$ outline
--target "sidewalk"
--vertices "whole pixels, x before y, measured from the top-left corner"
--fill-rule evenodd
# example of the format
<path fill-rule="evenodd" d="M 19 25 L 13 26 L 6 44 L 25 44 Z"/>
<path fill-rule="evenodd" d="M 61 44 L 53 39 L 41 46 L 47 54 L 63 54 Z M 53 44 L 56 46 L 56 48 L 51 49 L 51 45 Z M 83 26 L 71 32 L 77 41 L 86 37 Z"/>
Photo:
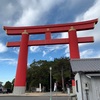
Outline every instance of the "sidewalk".
<path fill-rule="evenodd" d="M 32 92 L 34 93 L 30 93 L 20 94 L 0 94 L 0 96 L 38 96 L 36 97 L 41 96 L 50 96 L 50 92 L 40 92 L 42 93 Z M 52 96 L 70 96 L 75 94 L 72 94 L 68 95 L 67 93 L 57 92 L 52 92 Z"/>

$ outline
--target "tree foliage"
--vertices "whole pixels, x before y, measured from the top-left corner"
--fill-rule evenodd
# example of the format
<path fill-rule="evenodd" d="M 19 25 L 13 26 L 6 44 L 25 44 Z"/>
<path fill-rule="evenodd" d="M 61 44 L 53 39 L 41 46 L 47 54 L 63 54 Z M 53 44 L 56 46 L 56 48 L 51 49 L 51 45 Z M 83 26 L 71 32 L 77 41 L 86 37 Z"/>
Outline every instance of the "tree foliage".
<path fill-rule="evenodd" d="M 6 89 L 11 89 L 12 87 L 12 83 L 9 81 L 7 81 L 4 86 Z"/>
<path fill-rule="evenodd" d="M 50 83 L 50 69 L 48 68 L 52 67 L 52 88 L 55 81 L 56 82 L 58 83 L 58 89 L 61 90 L 62 86 L 62 76 L 64 79 L 64 85 L 69 84 L 69 80 L 71 79 L 71 74 L 72 74 L 70 65 L 69 60 L 69 58 L 62 58 L 64 57 L 61 58 L 57 59 L 59 58 L 54 59 L 54 61 L 41 60 L 37 61 L 34 60 L 30 66 L 27 71 L 27 90 L 31 90 L 32 87 L 38 87 L 39 83 L 41 83 L 43 87 L 44 85 L 46 89 L 46 91 L 49 91 Z"/>

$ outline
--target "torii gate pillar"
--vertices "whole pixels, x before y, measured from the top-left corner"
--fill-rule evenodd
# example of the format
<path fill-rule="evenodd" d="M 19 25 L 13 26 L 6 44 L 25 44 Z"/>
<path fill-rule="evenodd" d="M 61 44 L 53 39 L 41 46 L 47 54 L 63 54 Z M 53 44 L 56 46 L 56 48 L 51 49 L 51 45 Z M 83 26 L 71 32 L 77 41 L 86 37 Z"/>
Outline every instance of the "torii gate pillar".
<path fill-rule="evenodd" d="M 80 58 L 79 49 L 78 44 L 78 40 L 76 32 L 76 28 L 75 30 L 74 27 L 71 27 L 69 30 L 68 34 L 69 36 L 69 45 L 70 53 L 70 57 L 71 59 Z"/>
<path fill-rule="evenodd" d="M 26 78 L 27 64 L 28 49 L 28 44 L 29 36 L 27 32 L 25 30 L 22 34 L 22 37 L 20 46 L 19 55 L 17 69 L 16 73 L 16 77 L 14 85 L 14 89 L 13 93 L 16 94 L 21 94 L 25 93 L 26 85 Z"/>

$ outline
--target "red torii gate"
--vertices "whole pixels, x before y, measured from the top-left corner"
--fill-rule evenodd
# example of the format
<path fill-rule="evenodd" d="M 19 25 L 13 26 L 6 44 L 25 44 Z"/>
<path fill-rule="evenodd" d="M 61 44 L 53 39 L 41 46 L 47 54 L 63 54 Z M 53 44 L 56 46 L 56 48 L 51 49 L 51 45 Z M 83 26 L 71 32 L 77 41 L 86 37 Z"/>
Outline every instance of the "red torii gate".
<path fill-rule="evenodd" d="M 93 29 L 95 24 L 98 22 L 98 19 L 93 19 L 95 20 L 92 20 L 80 22 L 71 23 L 63 24 L 46 25 L 42 26 L 33 26 L 17 27 L 12 27 L 4 26 L 4 30 L 6 30 L 7 35 L 22 35 L 21 40 L 22 41 L 14 42 L 8 42 L 7 45 L 9 47 L 19 47 L 20 45 L 20 48 L 18 62 L 16 74 L 14 86 L 14 93 L 17 94 L 25 93 L 26 81 L 27 62 L 28 50 L 28 46 L 32 46 L 45 45 L 64 44 L 69 44 L 70 54 L 70 58 L 73 59 L 80 58 L 78 43 L 83 43 L 92 42 L 94 41 L 93 37 L 81 37 L 77 38 L 77 34 L 76 31 L 79 31 Z M 69 38 L 59 39 L 51 39 L 51 33 L 56 33 L 58 32 L 68 32 L 68 34 Z M 45 35 L 45 40 L 29 40 L 29 35 L 34 34 L 42 34 L 44 33 Z"/>

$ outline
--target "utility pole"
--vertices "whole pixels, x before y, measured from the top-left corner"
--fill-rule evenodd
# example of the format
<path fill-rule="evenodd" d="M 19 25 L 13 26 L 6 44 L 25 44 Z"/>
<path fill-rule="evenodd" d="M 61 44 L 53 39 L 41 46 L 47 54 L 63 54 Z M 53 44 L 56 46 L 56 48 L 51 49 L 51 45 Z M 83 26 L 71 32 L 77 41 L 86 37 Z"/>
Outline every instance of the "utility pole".
<path fill-rule="evenodd" d="M 64 93 L 65 91 L 64 82 L 63 71 L 63 65 L 62 68 L 61 72 L 62 82 L 62 89 Z"/>
<path fill-rule="evenodd" d="M 52 71 L 52 67 L 50 67 L 50 96 L 50 100 L 52 100 L 52 77 L 51 76 L 52 72 L 51 71 Z"/>

